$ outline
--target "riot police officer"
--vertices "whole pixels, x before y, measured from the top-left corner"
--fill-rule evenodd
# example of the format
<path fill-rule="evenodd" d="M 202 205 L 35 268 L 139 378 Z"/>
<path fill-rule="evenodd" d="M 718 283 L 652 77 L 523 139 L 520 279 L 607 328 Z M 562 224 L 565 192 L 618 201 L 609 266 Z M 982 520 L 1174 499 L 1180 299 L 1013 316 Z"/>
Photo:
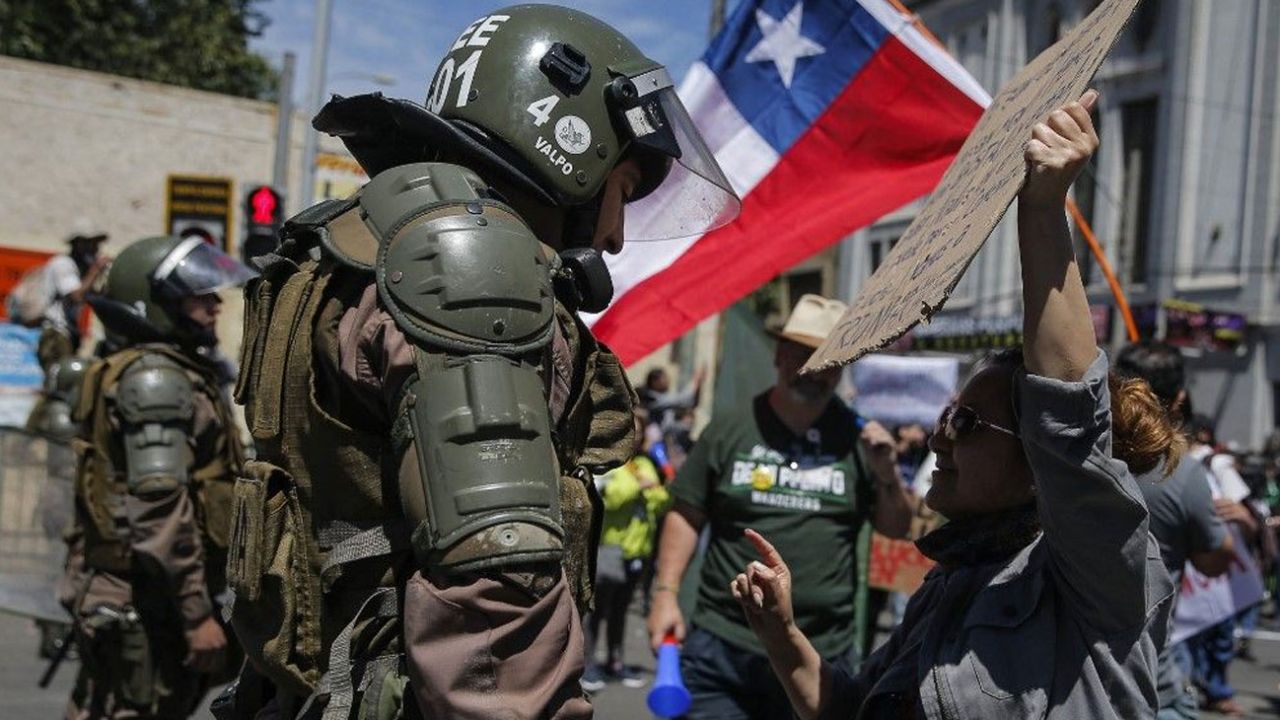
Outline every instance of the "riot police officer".
<path fill-rule="evenodd" d="M 27 430 L 44 438 L 46 442 L 46 478 L 37 508 L 41 526 L 46 537 L 56 542 L 60 539 L 68 540 L 69 556 L 63 570 L 70 570 L 79 541 L 71 526 L 72 493 L 74 465 L 69 444 L 77 433 L 72 414 L 88 362 L 74 354 L 53 361 L 47 370 L 38 409 L 28 420 Z M 59 656 L 59 651 L 70 638 L 70 624 L 41 618 L 36 621 L 41 635 L 39 654 L 42 658 L 53 659 Z M 68 596 L 71 587 L 70 576 L 65 573 L 57 589 L 59 598 Z"/>
<path fill-rule="evenodd" d="M 224 390 L 225 374 L 209 359 L 220 302 L 218 290 L 243 284 L 254 273 L 217 249 L 196 239 L 157 237 L 137 241 L 122 251 L 107 274 L 104 295 L 89 299 L 116 351 L 90 365 L 73 415 L 79 426 L 76 520 L 84 548 L 70 577 L 82 577 L 71 605 L 82 664 L 68 711 L 71 718 L 184 718 L 192 714 L 207 687 L 236 662 L 218 616 L 217 598 L 223 593 L 233 480 L 243 466 L 243 449 Z"/>
<path fill-rule="evenodd" d="M 575 311 L 604 309 L 613 289 L 601 255 L 622 247 L 624 207 L 672 190 L 641 236 L 666 237 L 702 232 L 732 219 L 739 203 L 677 98 L 668 72 L 615 30 L 583 12 L 526 4 L 486 14 L 462 31 L 434 75 L 425 105 L 373 95 L 334 99 L 318 115 L 314 126 L 341 138 L 373 179 L 354 197 L 312 206 L 286 224 L 281 246 L 246 291 L 246 336 L 237 391 L 259 451 L 236 490 L 235 543 L 227 573 L 237 596 L 232 621 L 253 666 L 219 705 L 224 717 L 252 717 L 265 706 L 282 717 L 579 718 L 592 712 L 578 684 L 584 660 L 579 608 L 590 603 L 600 504 L 590 477 L 629 458 L 634 451 L 631 390 L 616 356 L 593 338 Z"/>

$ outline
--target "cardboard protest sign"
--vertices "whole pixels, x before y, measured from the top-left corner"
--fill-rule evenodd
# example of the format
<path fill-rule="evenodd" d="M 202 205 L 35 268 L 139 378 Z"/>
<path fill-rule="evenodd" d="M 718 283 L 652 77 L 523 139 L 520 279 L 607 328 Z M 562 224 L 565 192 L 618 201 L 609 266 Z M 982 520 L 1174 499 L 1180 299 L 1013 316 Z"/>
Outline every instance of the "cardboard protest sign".
<path fill-rule="evenodd" d="M 1024 144 L 1031 138 L 1032 128 L 1054 109 L 1079 98 L 1117 39 L 1140 0 L 1105 0 L 1080 24 L 1021 71 L 996 96 L 918 216 L 876 272 L 869 279 L 843 318 L 805 367 L 814 370 L 845 364 L 883 347 L 938 311 L 1020 190 L 1025 175 Z"/>

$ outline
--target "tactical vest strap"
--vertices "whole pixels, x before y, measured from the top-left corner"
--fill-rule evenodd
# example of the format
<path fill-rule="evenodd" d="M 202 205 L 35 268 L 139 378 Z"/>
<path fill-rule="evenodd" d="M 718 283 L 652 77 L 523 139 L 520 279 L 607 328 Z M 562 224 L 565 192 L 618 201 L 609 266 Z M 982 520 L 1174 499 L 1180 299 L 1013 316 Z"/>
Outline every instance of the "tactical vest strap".
<path fill-rule="evenodd" d="M 309 260 L 302 264 L 299 271 L 288 278 L 272 304 L 273 321 L 268 325 L 260 355 L 256 359 L 256 384 L 251 400 L 253 404 L 253 426 L 251 430 L 256 439 L 276 438 L 280 432 L 281 413 L 285 400 L 284 391 L 286 364 L 292 344 L 299 332 L 312 332 L 310 327 L 300 328 L 301 311 L 315 290 L 317 261 Z"/>
<path fill-rule="evenodd" d="M 395 588 L 385 587 L 376 589 L 362 605 L 352 620 L 338 635 L 332 643 L 327 670 L 319 682 L 315 691 L 299 713 L 298 717 L 310 717 L 308 712 L 315 701 L 325 697 L 329 698 L 320 720 L 348 720 L 356 689 L 353 673 L 351 650 L 352 636 L 356 627 L 366 620 L 378 618 L 396 618 L 400 616 L 400 598 Z"/>
<path fill-rule="evenodd" d="M 360 531 L 354 524 L 332 521 L 318 531 L 318 541 L 321 546 L 330 548 L 321 569 L 321 579 L 324 590 L 328 590 L 336 579 L 338 569 L 345 565 L 369 558 L 383 557 L 409 550 L 412 527 L 407 521 L 397 520 Z"/>

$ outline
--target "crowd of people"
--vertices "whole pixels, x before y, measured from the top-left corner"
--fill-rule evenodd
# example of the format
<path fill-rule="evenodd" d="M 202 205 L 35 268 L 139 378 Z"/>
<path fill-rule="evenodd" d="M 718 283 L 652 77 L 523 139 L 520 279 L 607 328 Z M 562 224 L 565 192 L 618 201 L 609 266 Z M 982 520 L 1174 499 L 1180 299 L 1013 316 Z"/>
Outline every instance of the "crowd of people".
<path fill-rule="evenodd" d="M 636 394 L 616 357 L 577 316 L 607 306 L 612 290 L 602 256 L 622 249 L 625 208 L 676 176 L 698 211 L 672 220 L 687 234 L 729 221 L 738 205 L 661 68 L 610 27 L 580 12 L 530 4 L 479 19 L 464 31 L 440 67 L 429 108 L 376 95 L 332 99 L 314 125 L 341 137 L 372 178 L 356 197 L 308 208 L 286 225 L 278 247 L 249 267 L 197 238 L 157 237 L 130 242 L 109 264 L 99 231 L 77 232 L 47 271 L 51 292 L 38 351 L 52 382 L 31 427 L 76 448 L 76 504 L 62 593 L 81 663 L 67 718 L 188 718 L 212 686 L 230 681 L 212 705 L 218 719 L 590 718 L 590 692 L 648 682 L 624 651 L 630 605 L 640 602 L 651 644 L 680 643 L 691 718 L 1190 718 L 1201 707 L 1237 715 L 1228 666 L 1260 619 L 1258 605 L 1176 641 L 1178 592 L 1194 576 L 1219 577 L 1249 558 L 1275 585 L 1278 439 L 1267 455 L 1232 453 L 1191 410 L 1181 355 L 1156 341 L 1100 350 L 1063 210 L 1071 184 L 1097 149 L 1092 92 L 1048 114 L 1025 141 L 1026 179 L 1017 200 L 1024 344 L 982 360 L 933 426 L 885 427 L 837 399 L 841 368 L 802 372 L 848 307 L 814 294 L 800 298 L 776 336 L 774 384 L 709 422 L 693 440 L 704 372 L 678 391 L 663 370 L 651 371 Z M 935 566 L 914 594 L 871 598 L 872 616 L 892 616 L 885 638 L 860 613 L 859 539 L 868 529 L 892 540 L 913 536 Z M 246 328 L 236 373 L 216 345 L 222 293 L 244 287 Z M 559 145 L 576 158 L 566 171 L 535 139 L 556 102 L 574 118 Z M 106 332 L 91 353 L 80 350 L 78 308 L 87 301 Z M 503 73 L 479 71 L 476 47 L 502 62 Z M 60 362 L 85 357 L 69 389 Z M 244 406 L 245 439 L 231 403 Z"/>

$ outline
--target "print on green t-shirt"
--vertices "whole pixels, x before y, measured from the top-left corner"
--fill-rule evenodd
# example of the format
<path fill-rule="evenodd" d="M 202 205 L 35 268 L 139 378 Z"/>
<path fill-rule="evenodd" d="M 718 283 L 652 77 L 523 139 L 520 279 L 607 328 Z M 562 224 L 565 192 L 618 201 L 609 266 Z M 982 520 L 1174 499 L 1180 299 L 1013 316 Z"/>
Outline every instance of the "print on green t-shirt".
<path fill-rule="evenodd" d="M 855 596 L 858 582 L 857 537 L 869 514 L 874 494 L 860 455 L 852 413 L 835 400 L 808 432 L 797 436 L 781 423 L 763 395 L 756 398 L 749 410 L 712 419 L 671 488 L 676 500 L 704 511 L 710 534 L 692 623 L 737 646 L 759 652 L 760 648 L 729 588 L 730 581 L 757 556 L 742 532 L 749 527 L 761 533 L 777 547 L 792 570 L 794 606 L 797 624 L 825 658 L 846 652 L 855 640 Z"/>

